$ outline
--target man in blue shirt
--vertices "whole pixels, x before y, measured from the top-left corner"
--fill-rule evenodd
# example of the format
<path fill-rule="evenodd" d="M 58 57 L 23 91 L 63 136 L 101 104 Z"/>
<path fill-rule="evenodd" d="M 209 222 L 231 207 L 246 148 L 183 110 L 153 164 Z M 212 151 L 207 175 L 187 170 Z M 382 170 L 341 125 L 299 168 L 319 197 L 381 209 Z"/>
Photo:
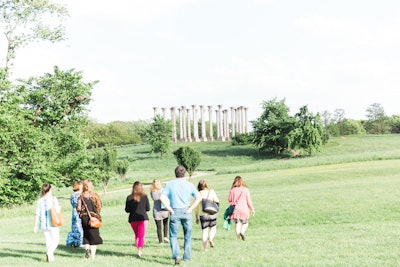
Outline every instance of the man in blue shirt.
<path fill-rule="evenodd" d="M 177 239 L 180 225 L 182 225 L 184 233 L 184 249 L 183 260 L 188 262 L 191 258 L 192 245 L 191 241 L 192 223 L 192 210 L 201 202 L 201 195 L 192 183 L 188 182 L 185 178 L 186 169 L 182 166 L 175 167 L 175 179 L 167 183 L 162 192 L 161 200 L 166 209 L 170 212 L 170 244 L 172 252 L 172 258 L 175 259 L 175 265 L 179 264 L 181 260 L 179 243 Z M 196 198 L 192 204 L 191 201 L 192 197 Z"/>

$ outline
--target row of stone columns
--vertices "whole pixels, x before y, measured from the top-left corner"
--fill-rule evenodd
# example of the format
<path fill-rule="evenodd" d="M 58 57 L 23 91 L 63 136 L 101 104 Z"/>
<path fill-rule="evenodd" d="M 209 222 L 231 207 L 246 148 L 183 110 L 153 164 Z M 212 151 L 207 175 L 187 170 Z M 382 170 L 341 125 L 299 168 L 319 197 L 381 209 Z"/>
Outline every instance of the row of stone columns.
<path fill-rule="evenodd" d="M 237 107 L 231 107 L 228 109 L 223 109 L 221 105 L 217 105 L 217 109 L 213 110 L 213 106 L 208 106 L 200 105 L 199 108 L 195 105 L 191 105 L 191 109 L 184 106 L 178 108 L 174 107 L 170 108 L 171 115 L 170 117 L 172 124 L 172 142 L 187 142 L 212 141 L 216 140 L 221 141 L 228 141 L 238 133 L 248 133 L 248 119 L 247 114 L 248 108 L 243 106 Z M 206 137 L 206 108 L 208 111 L 208 128 L 209 135 Z M 161 108 L 163 118 L 167 119 L 167 108 Z M 215 113 L 216 137 L 214 136 L 213 123 L 214 123 L 213 114 Z M 154 116 L 158 115 L 159 109 L 158 107 L 153 107 L 154 112 Z M 179 139 L 177 136 L 177 127 L 179 127 Z M 200 121 L 200 132 L 198 127 Z M 193 125 L 193 135 L 192 132 L 192 123 Z M 198 112 L 200 112 L 200 117 L 198 116 Z"/>

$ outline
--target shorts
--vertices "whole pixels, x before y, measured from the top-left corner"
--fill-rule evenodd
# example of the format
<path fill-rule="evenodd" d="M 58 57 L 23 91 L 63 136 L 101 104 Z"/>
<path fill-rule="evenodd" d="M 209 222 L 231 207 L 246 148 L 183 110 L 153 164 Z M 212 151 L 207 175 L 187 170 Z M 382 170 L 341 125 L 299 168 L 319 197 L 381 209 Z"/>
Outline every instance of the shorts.
<path fill-rule="evenodd" d="M 206 215 L 204 216 L 200 216 L 201 228 L 204 229 L 210 227 L 216 226 L 217 222 L 217 216 L 215 215 Z"/>
<path fill-rule="evenodd" d="M 239 222 L 243 223 L 241 224 L 246 224 L 250 221 L 247 219 L 240 219 L 232 218 L 231 221 L 231 223 L 235 223 L 235 224 Z"/>

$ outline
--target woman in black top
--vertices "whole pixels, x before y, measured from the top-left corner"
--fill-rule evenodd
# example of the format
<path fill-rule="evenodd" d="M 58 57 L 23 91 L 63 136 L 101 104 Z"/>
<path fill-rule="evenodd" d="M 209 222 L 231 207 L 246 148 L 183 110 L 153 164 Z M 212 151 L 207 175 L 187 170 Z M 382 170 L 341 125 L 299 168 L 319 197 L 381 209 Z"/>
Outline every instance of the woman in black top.
<path fill-rule="evenodd" d="M 145 236 L 148 224 L 149 219 L 147 213 L 150 209 L 150 204 L 148 198 L 143 189 L 142 185 L 139 181 L 135 181 L 133 185 L 132 193 L 128 196 L 127 195 L 125 210 L 130 215 L 128 220 L 135 234 L 135 244 L 138 250 L 137 257 L 141 257 L 144 244 Z"/>

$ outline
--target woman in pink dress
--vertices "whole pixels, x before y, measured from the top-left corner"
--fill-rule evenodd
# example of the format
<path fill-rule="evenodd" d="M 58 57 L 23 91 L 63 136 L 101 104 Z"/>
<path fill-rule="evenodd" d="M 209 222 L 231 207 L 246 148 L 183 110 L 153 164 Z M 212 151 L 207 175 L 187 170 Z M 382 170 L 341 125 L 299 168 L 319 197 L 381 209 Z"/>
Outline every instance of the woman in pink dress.
<path fill-rule="evenodd" d="M 238 240 L 245 240 L 245 231 L 247 230 L 249 221 L 250 213 L 254 216 L 255 212 L 253 204 L 250 195 L 250 193 L 246 185 L 241 176 L 236 176 L 232 185 L 231 189 L 229 193 L 228 201 L 229 201 L 231 205 L 236 205 L 234 212 L 230 216 L 231 223 L 236 223 L 235 229 Z"/>

